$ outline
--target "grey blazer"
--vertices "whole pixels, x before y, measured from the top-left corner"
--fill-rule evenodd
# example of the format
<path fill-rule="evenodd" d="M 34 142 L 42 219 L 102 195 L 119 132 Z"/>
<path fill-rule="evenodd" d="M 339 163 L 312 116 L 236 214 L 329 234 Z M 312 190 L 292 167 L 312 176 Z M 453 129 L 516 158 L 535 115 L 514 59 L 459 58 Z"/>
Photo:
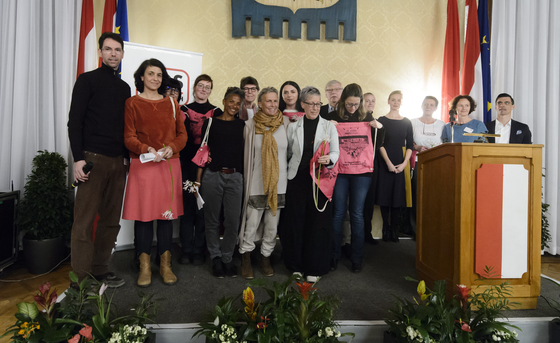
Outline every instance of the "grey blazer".
<path fill-rule="evenodd" d="M 288 145 L 288 179 L 291 180 L 296 176 L 300 162 L 302 157 L 304 128 L 303 129 L 304 117 L 296 122 L 289 124 L 287 133 Z M 327 137 L 329 142 L 330 150 L 329 154 L 332 165 L 328 168 L 332 168 L 339 158 L 339 143 L 337 130 L 334 124 L 333 124 L 319 116 L 319 122 L 317 126 L 314 143 L 314 152 L 316 152 L 325 137 Z"/>

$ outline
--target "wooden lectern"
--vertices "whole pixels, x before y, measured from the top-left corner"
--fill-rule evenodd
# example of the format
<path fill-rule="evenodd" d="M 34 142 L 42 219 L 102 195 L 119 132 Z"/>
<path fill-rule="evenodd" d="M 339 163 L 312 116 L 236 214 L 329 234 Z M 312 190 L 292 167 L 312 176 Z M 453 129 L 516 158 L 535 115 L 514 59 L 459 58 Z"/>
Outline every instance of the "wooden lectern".
<path fill-rule="evenodd" d="M 486 275 L 476 273 L 475 263 L 480 264 L 482 260 L 481 253 L 494 253 L 480 244 L 477 240 L 493 241 L 482 236 L 495 230 L 492 224 L 488 230 L 481 231 L 480 227 L 484 224 L 489 228 L 489 222 L 484 220 L 482 201 L 489 203 L 483 194 L 492 196 L 493 192 L 483 193 L 481 172 L 491 167 L 505 168 L 514 168 L 526 174 L 526 183 L 522 188 L 523 199 L 516 199 L 516 204 L 527 208 L 526 214 L 527 228 L 526 244 L 526 271 L 517 277 L 493 279 L 496 285 L 507 280 L 512 287 L 511 301 L 520 302 L 523 309 L 536 308 L 537 298 L 540 294 L 541 240 L 542 145 L 512 144 L 447 143 L 418 154 L 417 203 L 417 244 L 416 259 L 417 277 L 431 285 L 437 280 L 443 279 L 447 281 L 448 293 L 454 294 L 456 285 L 461 284 L 476 290 L 476 286 L 484 283 L 476 280 Z M 512 201 L 507 198 L 516 198 L 510 196 L 503 199 L 505 204 Z M 504 193 L 511 189 L 504 183 Z M 501 211 L 494 211 L 497 217 L 501 216 Z M 502 238 L 500 230 L 494 237 Z M 505 224 L 504 233 L 509 229 Z M 506 234 L 504 242 L 508 243 Z M 523 256 L 521 265 L 525 263 Z"/>

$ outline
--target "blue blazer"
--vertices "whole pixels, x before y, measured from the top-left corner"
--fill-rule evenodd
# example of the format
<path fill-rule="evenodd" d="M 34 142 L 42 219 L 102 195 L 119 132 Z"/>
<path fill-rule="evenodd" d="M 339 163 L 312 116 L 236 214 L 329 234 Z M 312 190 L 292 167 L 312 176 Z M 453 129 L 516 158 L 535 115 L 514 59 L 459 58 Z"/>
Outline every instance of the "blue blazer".
<path fill-rule="evenodd" d="M 532 144 L 532 135 L 528 125 L 514 120 L 512 118 L 511 123 L 511 127 L 510 138 L 509 143 L 514 144 Z M 485 124 L 488 130 L 488 133 L 494 134 L 495 130 L 496 120 L 492 121 Z M 495 137 L 488 137 L 488 143 L 495 143 Z"/>

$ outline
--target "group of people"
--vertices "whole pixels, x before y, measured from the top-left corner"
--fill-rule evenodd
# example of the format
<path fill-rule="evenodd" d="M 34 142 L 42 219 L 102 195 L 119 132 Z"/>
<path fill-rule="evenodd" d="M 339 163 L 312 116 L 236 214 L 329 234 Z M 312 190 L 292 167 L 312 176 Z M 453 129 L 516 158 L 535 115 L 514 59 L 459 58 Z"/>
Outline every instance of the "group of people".
<path fill-rule="evenodd" d="M 251 256 L 260 240 L 260 273 L 268 277 L 275 273 L 270 259 L 279 235 L 285 267 L 312 282 L 336 268 L 342 256 L 343 224 L 347 212 L 350 220 L 350 257 L 353 273 L 361 272 L 365 240 L 372 241 L 371 224 L 374 204 L 380 205 L 383 221 L 383 240 L 398 242 L 399 215 L 404 208 L 413 206 L 414 176 L 410 168 L 416 154 L 437 145 L 450 136 L 451 127 L 432 116 L 438 105 L 438 99 L 429 95 L 422 103 L 423 116 L 411 121 L 399 113 L 403 94 L 396 90 L 388 96 L 390 112 L 376 120 L 373 116 L 376 98 L 354 83 L 344 87 L 336 80 L 329 81 L 324 89 L 329 104 L 322 105 L 320 89 L 309 86 L 301 89 L 297 83 L 288 80 L 280 88 L 266 87 L 261 90 L 254 77 L 243 77 L 239 87 L 228 87 L 222 101 L 223 110 L 207 101 L 213 89 L 213 80 L 206 73 L 197 77 L 193 88 L 194 102 L 180 106 L 182 83 L 169 77 L 164 65 L 156 59 L 145 60 L 133 75 L 138 95 L 130 97 L 130 87 L 119 78 L 117 70 L 125 52 L 122 40 L 117 34 L 103 33 L 99 40 L 99 55 L 104 63 L 97 70 L 82 74 L 75 83 L 68 125 L 76 180 L 81 182 L 76 195 L 75 218 L 72 234 L 72 266 L 80 280 L 90 275 L 112 287 L 120 287 L 125 281 L 109 271 L 108 263 L 119 229 L 120 210 L 124 191 L 123 219 L 134 220 L 134 240 L 139 268 L 138 286 L 145 287 L 151 284 L 151 256 L 154 221 L 157 225 L 157 254 L 163 283 L 171 285 L 178 281 L 171 268 L 172 219 L 180 218 L 181 263 L 204 264 L 207 250 L 210 256 L 213 275 L 218 278 L 238 276 L 233 258 L 236 247 L 241 256 L 241 277 L 254 279 Z M 508 137 L 530 143 L 530 130 L 511 120 L 513 97 L 503 94 L 497 97 L 498 122 L 488 126 L 489 131 L 508 132 Z M 487 132 L 484 124 L 468 117 L 476 106 L 470 96 L 459 96 L 450 104 L 459 116 L 453 128 L 455 142 L 470 141 L 461 132 Z M 192 160 L 202 152 L 205 144 L 209 152 L 207 163 L 195 164 Z M 94 241 L 92 229 L 96 214 L 99 218 Z M 93 162 L 93 171 L 86 173 L 83 169 L 87 162 Z M 501 113 L 510 120 L 502 123 Z"/>

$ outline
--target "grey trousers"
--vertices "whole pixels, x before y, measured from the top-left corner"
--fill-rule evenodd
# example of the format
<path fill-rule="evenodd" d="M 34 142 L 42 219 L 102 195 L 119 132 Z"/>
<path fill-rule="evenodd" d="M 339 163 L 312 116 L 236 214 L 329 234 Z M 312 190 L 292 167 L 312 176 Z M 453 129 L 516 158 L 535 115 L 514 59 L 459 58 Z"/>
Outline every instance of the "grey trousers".
<path fill-rule="evenodd" d="M 204 207 L 205 230 L 207 245 L 211 258 L 221 257 L 223 262 L 227 263 L 231 262 L 237 239 L 241 213 L 243 188 L 243 177 L 241 173 L 235 172 L 231 174 L 227 174 L 220 172 L 216 172 L 206 169 L 202 178 L 200 190 L 202 196 L 205 202 Z M 223 204 L 224 212 L 224 229 L 223 240 L 220 247 L 220 212 Z"/>

